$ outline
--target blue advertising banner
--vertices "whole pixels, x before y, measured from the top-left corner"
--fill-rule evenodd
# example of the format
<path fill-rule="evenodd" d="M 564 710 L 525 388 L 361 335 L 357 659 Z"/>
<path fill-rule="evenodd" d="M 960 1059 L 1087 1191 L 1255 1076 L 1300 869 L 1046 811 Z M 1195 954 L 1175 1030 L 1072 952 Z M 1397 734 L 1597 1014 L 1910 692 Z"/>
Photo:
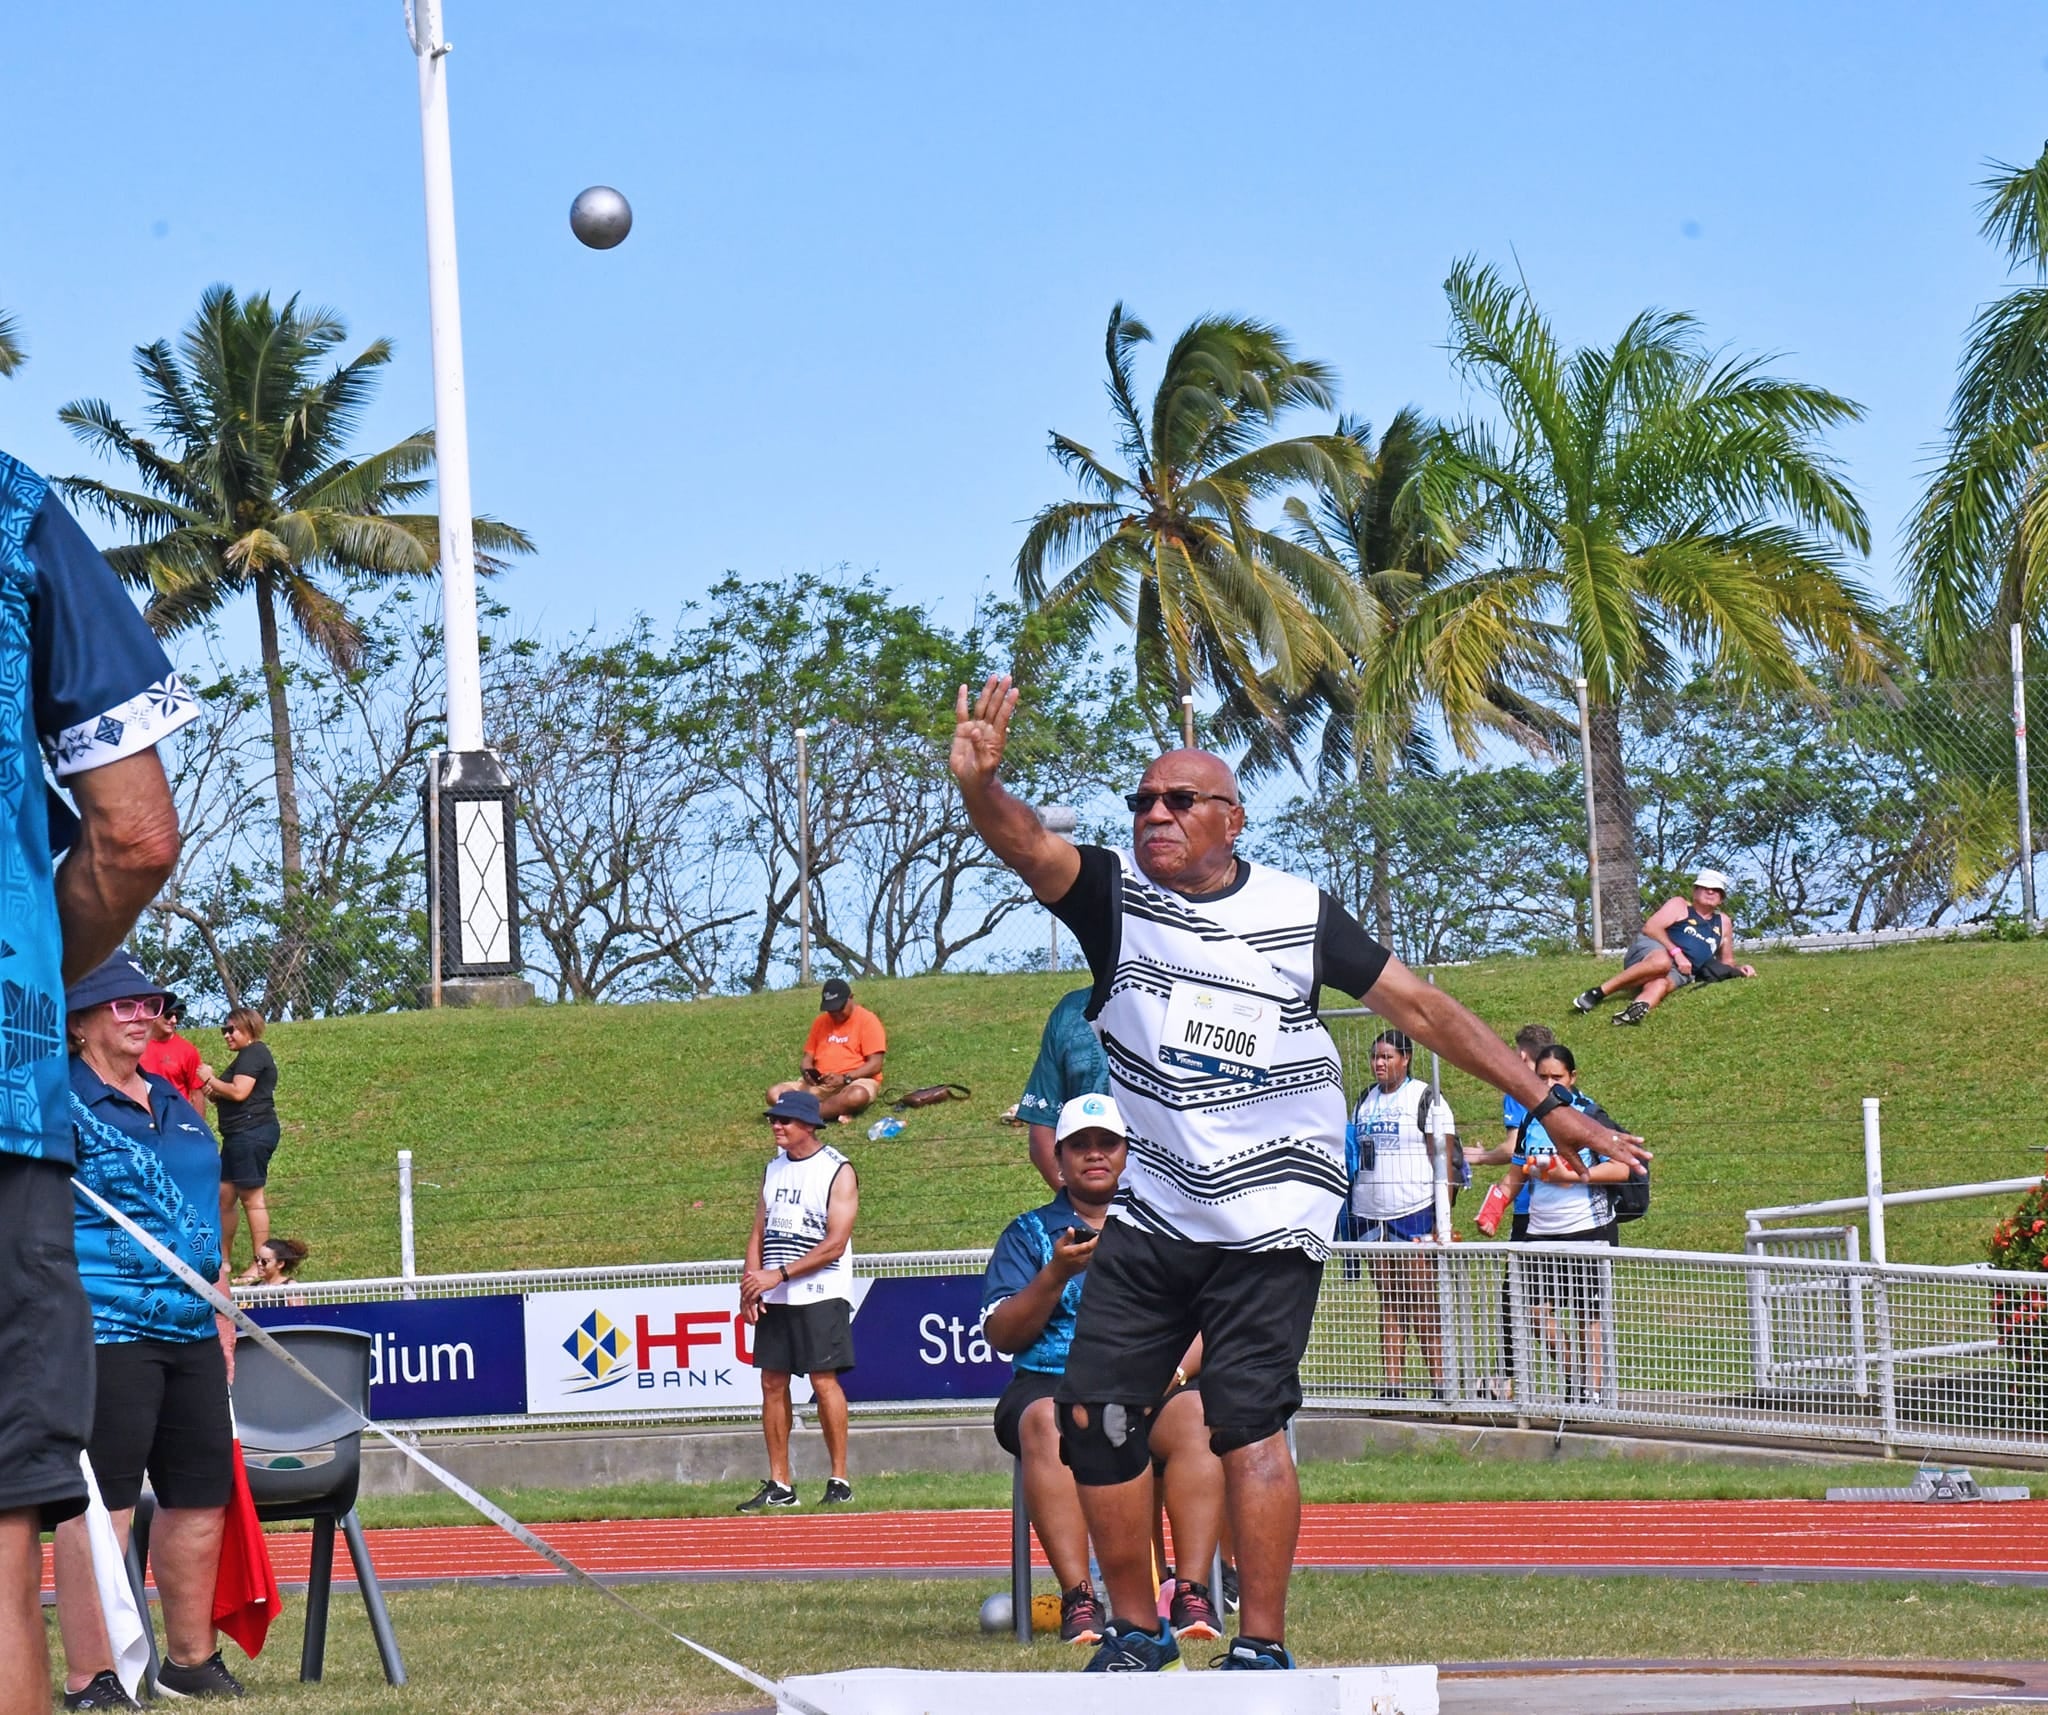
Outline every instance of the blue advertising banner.
<path fill-rule="evenodd" d="M 856 1368 L 841 1378 L 848 1400 L 867 1402 L 953 1398 L 997 1398 L 1011 1379 L 1011 1364 L 990 1347 L 981 1332 L 982 1277 L 978 1274 L 923 1277 L 887 1277 L 870 1280 L 853 1322 Z"/>
<path fill-rule="evenodd" d="M 527 1408 L 522 1294 L 502 1294 L 472 1297 L 264 1307 L 249 1313 L 261 1325 L 319 1324 L 359 1329 L 373 1336 L 370 1416 L 382 1420 L 522 1414 Z"/>

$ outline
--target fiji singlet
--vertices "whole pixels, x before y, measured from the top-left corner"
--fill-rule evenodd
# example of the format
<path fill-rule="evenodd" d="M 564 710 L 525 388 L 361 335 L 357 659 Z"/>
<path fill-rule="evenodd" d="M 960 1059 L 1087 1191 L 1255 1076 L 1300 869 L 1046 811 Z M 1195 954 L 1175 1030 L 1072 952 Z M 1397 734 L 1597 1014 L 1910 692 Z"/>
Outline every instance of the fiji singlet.
<path fill-rule="evenodd" d="M 828 1144 L 798 1162 L 780 1151 L 766 1167 L 762 1193 L 766 1211 L 762 1245 L 762 1265 L 771 1268 L 792 1264 L 825 1240 L 830 1192 L 840 1170 L 851 1170 L 846 1156 Z M 778 1285 L 765 1294 L 765 1302 L 802 1304 L 852 1296 L 853 1252 L 851 1242 L 837 1260 L 825 1268 Z"/>
<path fill-rule="evenodd" d="M 1326 1258 L 1346 1187 L 1344 1142 L 1347 1113 L 1336 1046 L 1314 1012 L 1321 893 L 1313 883 L 1242 859 L 1243 884 L 1227 894 L 1192 901 L 1149 882 L 1122 850 L 1118 957 L 1097 1021 L 1115 1094 L 1129 1130 L 1128 1164 L 1111 1217 L 1166 1236 L 1245 1250 L 1296 1248 Z"/>

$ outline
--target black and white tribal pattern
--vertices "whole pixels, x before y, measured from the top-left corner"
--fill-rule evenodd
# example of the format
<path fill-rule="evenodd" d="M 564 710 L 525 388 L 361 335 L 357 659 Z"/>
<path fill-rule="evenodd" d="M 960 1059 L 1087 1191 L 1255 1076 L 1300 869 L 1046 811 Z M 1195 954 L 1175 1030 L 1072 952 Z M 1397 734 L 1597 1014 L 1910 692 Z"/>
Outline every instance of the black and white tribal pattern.
<path fill-rule="evenodd" d="M 765 1169 L 762 1194 L 766 1210 L 762 1244 L 762 1265 L 772 1268 L 791 1264 L 814 1249 L 826 1237 L 830 1192 L 839 1173 L 851 1167 L 845 1155 L 827 1144 L 799 1162 L 778 1151 Z M 806 1303 L 852 1296 L 853 1248 L 850 1242 L 843 1254 L 830 1266 L 779 1285 L 764 1295 L 770 1303 Z"/>
<path fill-rule="evenodd" d="M 1113 1089 L 1129 1129 L 1129 1155 L 1114 1216 L 1163 1235 L 1247 1250 L 1294 1248 L 1327 1257 L 1346 1184 L 1344 1169 L 1345 1099 L 1336 1047 L 1314 1010 L 1321 893 L 1311 882 L 1251 863 L 1242 886 L 1229 895 L 1192 902 L 1149 883 L 1126 851 L 1117 853 L 1122 869 L 1118 960 L 1096 1023 L 1108 1059 Z M 1233 991 L 1278 1009 L 1278 1023 L 1263 1076 L 1229 1064 L 1214 1070 L 1169 1062 L 1162 1052 L 1175 983 Z"/>

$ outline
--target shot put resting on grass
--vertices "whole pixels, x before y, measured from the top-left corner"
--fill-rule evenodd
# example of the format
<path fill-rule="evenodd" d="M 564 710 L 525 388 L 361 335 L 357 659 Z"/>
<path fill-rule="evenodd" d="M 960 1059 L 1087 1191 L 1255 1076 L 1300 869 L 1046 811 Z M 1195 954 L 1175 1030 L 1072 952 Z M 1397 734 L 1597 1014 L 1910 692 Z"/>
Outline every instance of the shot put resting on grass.
<path fill-rule="evenodd" d="M 1617 1025 L 1639 1025 L 1666 996 L 1691 983 L 1756 977 L 1754 966 L 1734 963 L 1733 919 L 1722 909 L 1729 888 L 1724 874 L 1705 868 L 1697 875 L 1689 901 L 1673 896 L 1652 914 L 1629 946 L 1622 971 L 1576 996 L 1572 1004 L 1579 1013 L 1593 1012 L 1606 998 L 1626 990 L 1637 991 L 1636 998 L 1612 1018 Z"/>
<path fill-rule="evenodd" d="M 1124 1123 L 1112 1097 L 1085 1094 L 1063 1104 L 1055 1129 L 1055 1160 L 1065 1185 L 1052 1201 L 1013 1220 L 999 1238 L 985 1275 L 983 1333 L 999 1351 L 1014 1353 L 1014 1375 L 994 1409 L 994 1434 L 1007 1453 L 1021 1460 L 1026 1508 L 1061 1589 L 1062 1641 L 1099 1643 L 1105 1619 L 1089 1576 L 1088 1531 L 1073 1473 L 1062 1461 L 1054 1398 L 1065 1365 L 1088 1268 L 1127 1159 Z M 1207 1583 L 1222 1519 L 1223 1470 L 1209 1443 L 1199 1392 L 1200 1342 L 1181 1359 L 1150 1435 L 1154 1469 L 1162 1483 L 1177 1566 L 1198 1576 L 1175 1578 L 1168 1621 L 1177 1638 L 1214 1638 L 1221 1635 L 1216 1596 Z"/>
<path fill-rule="evenodd" d="M 1344 1191 L 1346 1102 L 1335 1045 L 1316 1013 L 1322 986 L 1369 1000 L 1377 1013 L 1457 1066 L 1556 1118 L 1561 1141 L 1629 1162 L 1646 1157 L 1637 1141 L 1569 1109 L 1474 1014 L 1409 972 L 1315 884 L 1236 856 L 1245 818 L 1229 765 L 1205 751 L 1173 750 L 1154 761 L 1128 800 L 1133 819 L 1131 848 L 1079 847 L 1052 832 L 998 780 L 1017 694 L 1006 676 L 991 676 L 976 698 L 960 687 L 950 762 L 970 818 L 991 849 L 1076 936 L 1093 974 L 1092 1012 L 1130 1139 L 1126 1173 L 1095 1252 L 1056 1406 L 1064 1458 L 1074 1473 L 1108 1590 L 1111 1619 L 1090 1671 L 1157 1671 L 1179 1660 L 1172 1632 L 1158 1623 L 1151 1569 L 1150 1431 L 1173 1372 L 1197 1334 L 1204 1338 L 1203 1407 L 1213 1449 L 1225 1463 L 1227 1512 L 1240 1570 L 1241 1633 L 1221 1665 L 1236 1670 L 1286 1669 L 1285 1602 L 1299 1527 L 1300 1489 L 1283 1434 L 1302 1397 L 1299 1372 Z"/>

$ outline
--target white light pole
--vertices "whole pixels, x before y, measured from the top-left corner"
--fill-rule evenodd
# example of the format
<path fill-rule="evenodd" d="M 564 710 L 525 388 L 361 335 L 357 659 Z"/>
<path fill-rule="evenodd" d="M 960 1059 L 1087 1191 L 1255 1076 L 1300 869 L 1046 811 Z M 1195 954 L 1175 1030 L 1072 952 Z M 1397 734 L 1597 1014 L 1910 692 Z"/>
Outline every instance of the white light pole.
<path fill-rule="evenodd" d="M 435 414 L 435 454 L 441 549 L 448 747 L 457 753 L 483 749 L 471 493 L 445 59 L 453 46 L 442 37 L 440 0 L 407 0 L 407 24 L 418 65 Z"/>
<path fill-rule="evenodd" d="M 511 1005 L 532 999 L 532 986 L 521 979 L 515 800 L 509 775 L 484 745 L 470 474 L 455 232 L 446 62 L 451 46 L 443 34 L 441 0 L 406 0 L 405 17 L 418 71 L 435 416 L 435 470 L 438 501 L 446 690 L 447 750 L 432 757 L 427 788 L 429 927 L 434 942 L 428 1003 Z"/>

